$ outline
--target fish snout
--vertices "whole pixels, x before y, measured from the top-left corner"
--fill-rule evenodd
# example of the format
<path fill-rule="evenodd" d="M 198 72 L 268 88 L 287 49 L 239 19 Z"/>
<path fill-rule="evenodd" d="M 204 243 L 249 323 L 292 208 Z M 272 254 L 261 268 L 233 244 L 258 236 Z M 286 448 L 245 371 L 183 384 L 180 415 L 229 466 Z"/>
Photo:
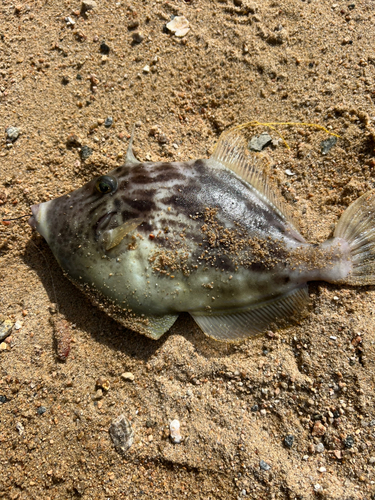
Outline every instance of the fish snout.
<path fill-rule="evenodd" d="M 36 204 L 32 206 L 31 207 L 32 215 L 28 221 L 28 223 L 33 229 L 37 229 L 37 218 L 40 206 L 40 204 Z"/>

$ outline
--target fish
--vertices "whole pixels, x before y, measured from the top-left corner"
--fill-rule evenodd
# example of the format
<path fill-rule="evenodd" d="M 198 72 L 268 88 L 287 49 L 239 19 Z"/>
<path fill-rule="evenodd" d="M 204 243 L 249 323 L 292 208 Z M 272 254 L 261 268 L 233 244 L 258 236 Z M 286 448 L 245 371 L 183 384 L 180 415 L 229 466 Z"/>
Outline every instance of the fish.
<path fill-rule="evenodd" d="M 66 276 L 100 308 L 125 327 L 157 340 L 172 327 L 181 312 L 188 312 L 206 335 L 221 341 L 239 341 L 259 334 L 272 327 L 282 327 L 299 317 L 309 306 L 308 282 L 317 280 L 342 285 L 375 285 L 375 190 L 364 194 L 345 210 L 338 222 L 332 237 L 322 244 L 309 244 L 301 234 L 293 215 L 276 186 L 254 154 L 248 151 L 245 137 L 234 127 L 222 133 L 210 158 L 179 162 L 140 162 L 134 157 L 131 138 L 124 165 L 94 179 L 75 191 L 31 207 L 32 215 L 28 223 L 43 236 Z"/>

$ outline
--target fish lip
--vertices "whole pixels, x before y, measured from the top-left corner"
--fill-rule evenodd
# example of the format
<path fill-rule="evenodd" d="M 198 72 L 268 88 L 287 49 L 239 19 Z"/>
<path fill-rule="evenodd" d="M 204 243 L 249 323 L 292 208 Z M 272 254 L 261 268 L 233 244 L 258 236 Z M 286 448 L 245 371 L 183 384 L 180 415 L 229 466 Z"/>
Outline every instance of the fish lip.
<path fill-rule="evenodd" d="M 40 206 L 39 204 L 36 204 L 30 207 L 31 208 L 32 216 L 29 218 L 28 223 L 33 229 L 37 229 L 37 218 Z"/>
<path fill-rule="evenodd" d="M 97 235 L 98 235 L 108 227 L 112 219 L 112 217 L 118 212 L 112 211 L 106 213 L 98 219 L 95 225 L 95 231 Z"/>

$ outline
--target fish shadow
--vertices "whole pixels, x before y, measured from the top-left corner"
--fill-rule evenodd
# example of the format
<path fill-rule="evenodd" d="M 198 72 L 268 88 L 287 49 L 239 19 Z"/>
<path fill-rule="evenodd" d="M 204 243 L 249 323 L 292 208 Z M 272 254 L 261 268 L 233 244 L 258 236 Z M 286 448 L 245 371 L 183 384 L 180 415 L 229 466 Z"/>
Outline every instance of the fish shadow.
<path fill-rule="evenodd" d="M 115 351 L 119 351 L 133 358 L 146 362 L 161 348 L 171 335 L 181 335 L 192 344 L 199 353 L 208 358 L 231 354 L 233 350 L 231 345 L 219 342 L 206 337 L 187 312 L 182 313 L 171 329 L 158 340 L 154 340 L 125 328 L 91 303 L 84 294 L 73 285 L 64 274 L 44 239 L 35 233 L 27 243 L 24 252 L 21 257 L 27 266 L 36 272 L 51 301 L 51 310 L 56 309 L 74 328 L 86 333 L 98 342 Z M 56 340 L 52 335 L 51 343 L 56 353 Z M 51 314 L 51 319 L 55 315 Z"/>

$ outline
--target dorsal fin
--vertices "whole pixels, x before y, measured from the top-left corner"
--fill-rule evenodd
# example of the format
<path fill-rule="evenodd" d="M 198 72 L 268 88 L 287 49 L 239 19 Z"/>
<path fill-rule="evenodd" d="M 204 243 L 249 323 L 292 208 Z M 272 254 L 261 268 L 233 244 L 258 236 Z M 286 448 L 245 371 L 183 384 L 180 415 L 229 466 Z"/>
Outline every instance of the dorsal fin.
<path fill-rule="evenodd" d="M 254 188 L 257 192 L 283 219 L 291 224 L 294 228 L 298 229 L 298 224 L 293 217 L 292 212 L 283 199 L 278 190 L 277 186 L 272 183 L 266 174 L 263 167 L 260 164 L 263 156 L 254 154 L 250 154 L 248 150 L 245 138 L 237 129 L 231 129 L 222 133 L 211 157 L 212 158 L 231 170 Z"/>
<path fill-rule="evenodd" d="M 132 145 L 133 147 L 133 143 L 135 132 L 135 126 L 134 124 L 132 131 L 131 137 L 129 143 L 126 154 L 126 164 L 138 164 L 140 163 L 134 155 Z"/>

